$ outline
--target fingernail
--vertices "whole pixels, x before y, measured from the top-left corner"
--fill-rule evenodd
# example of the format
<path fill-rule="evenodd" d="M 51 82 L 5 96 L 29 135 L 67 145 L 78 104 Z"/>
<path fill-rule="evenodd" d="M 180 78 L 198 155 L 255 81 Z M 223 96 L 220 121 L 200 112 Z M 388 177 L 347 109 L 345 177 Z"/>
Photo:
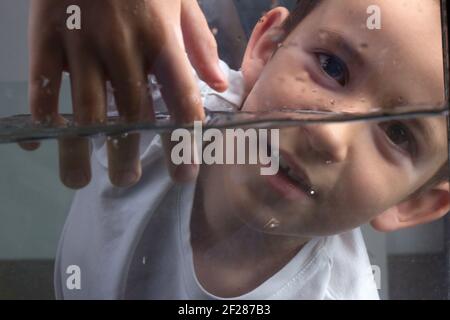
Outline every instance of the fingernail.
<path fill-rule="evenodd" d="M 190 165 L 181 165 L 179 166 L 175 169 L 174 178 L 176 182 L 183 183 L 191 182 L 192 181 L 197 177 L 198 173 L 198 165 L 192 164 L 188 164 Z"/>
<path fill-rule="evenodd" d="M 72 171 L 69 171 L 65 176 L 63 181 L 66 186 L 70 188 L 79 189 L 85 187 L 89 182 L 89 178 L 87 174 L 82 170 L 76 170 Z"/>
<path fill-rule="evenodd" d="M 134 171 L 123 171 L 115 174 L 115 175 L 113 183 L 118 186 L 121 187 L 128 187 L 134 185 L 139 179 L 139 178 L 138 174 Z"/>

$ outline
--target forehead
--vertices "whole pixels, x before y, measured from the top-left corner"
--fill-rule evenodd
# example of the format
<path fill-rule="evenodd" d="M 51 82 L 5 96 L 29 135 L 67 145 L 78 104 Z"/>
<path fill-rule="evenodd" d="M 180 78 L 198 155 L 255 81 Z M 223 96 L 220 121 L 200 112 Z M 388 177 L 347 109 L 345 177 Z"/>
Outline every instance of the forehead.
<path fill-rule="evenodd" d="M 343 1 L 323 0 L 318 7 L 310 13 L 293 32 L 291 36 L 315 37 L 320 38 L 320 30 L 326 30 L 338 35 L 348 43 L 359 55 L 362 67 L 360 71 L 365 72 L 365 77 L 360 74 L 360 84 L 373 89 L 376 93 L 380 107 L 386 107 L 392 101 L 402 101 L 409 104 L 426 104 L 441 105 L 445 99 L 442 33 L 439 2 L 435 0 L 349 0 Z M 367 9 L 375 5 L 379 10 L 379 19 L 382 28 L 373 30 L 367 28 L 371 18 L 375 18 L 374 12 Z"/>

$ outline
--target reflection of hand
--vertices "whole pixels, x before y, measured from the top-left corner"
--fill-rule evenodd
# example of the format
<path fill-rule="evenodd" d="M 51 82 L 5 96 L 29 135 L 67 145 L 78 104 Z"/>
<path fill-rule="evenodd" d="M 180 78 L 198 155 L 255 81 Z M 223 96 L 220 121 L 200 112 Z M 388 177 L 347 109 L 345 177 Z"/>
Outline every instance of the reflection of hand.
<path fill-rule="evenodd" d="M 152 104 L 146 79 L 149 72 L 155 73 L 162 88 L 162 93 L 171 113 L 179 123 L 189 123 L 204 117 L 199 92 L 189 62 L 193 64 L 201 79 L 218 91 L 226 90 L 227 83 L 219 68 L 216 42 L 198 5 L 195 0 L 32 0 L 29 31 L 30 47 L 30 103 L 33 120 L 53 124 L 61 123 L 62 119 L 58 114 L 58 98 L 63 70 L 70 71 L 74 117 L 77 124 L 86 125 L 104 122 L 106 117 L 105 81 L 110 80 L 114 89 L 114 93 L 121 119 L 126 122 L 153 119 Z M 109 174 L 112 183 L 118 186 L 129 186 L 138 181 L 141 173 L 139 158 L 139 135 L 134 133 L 108 141 Z M 61 180 L 70 188 L 83 188 L 90 180 L 89 143 L 84 137 L 62 138 L 59 142 Z M 78 5 L 81 10 L 81 30 L 70 30 L 66 27 L 67 9 L 71 5 Z M 28 149 L 36 149 L 38 144 L 28 143 L 23 146 Z"/>

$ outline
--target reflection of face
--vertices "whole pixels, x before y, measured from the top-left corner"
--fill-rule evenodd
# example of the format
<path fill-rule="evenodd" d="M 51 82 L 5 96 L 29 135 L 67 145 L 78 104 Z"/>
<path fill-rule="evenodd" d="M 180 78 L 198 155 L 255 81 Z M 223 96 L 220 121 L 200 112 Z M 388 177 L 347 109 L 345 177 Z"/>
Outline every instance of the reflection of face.
<path fill-rule="evenodd" d="M 308 197 L 297 184 L 280 177 L 267 178 L 259 175 L 259 168 L 248 166 L 222 166 L 211 170 L 220 183 L 209 182 L 214 193 L 204 195 L 215 199 L 215 204 L 226 206 L 252 225 L 261 228 L 273 217 L 280 223 L 276 233 L 310 236 L 335 233 L 359 226 L 404 200 L 432 176 L 446 160 L 446 122 L 442 117 L 415 120 L 319 125 L 282 129 L 280 135 L 280 148 L 282 155 L 297 175 L 307 177 L 315 195 Z M 262 70 L 244 105 L 244 111 L 265 111 L 278 107 L 299 108 L 320 106 L 335 110 L 366 111 L 373 108 L 387 108 L 400 105 L 430 104 L 439 105 L 444 101 L 444 86 L 440 15 L 439 6 L 433 1 L 350 0 L 346 1 L 324 1 L 288 36 L 283 45 Z M 367 7 L 374 3 L 381 8 L 382 30 L 370 30 L 366 27 Z"/>

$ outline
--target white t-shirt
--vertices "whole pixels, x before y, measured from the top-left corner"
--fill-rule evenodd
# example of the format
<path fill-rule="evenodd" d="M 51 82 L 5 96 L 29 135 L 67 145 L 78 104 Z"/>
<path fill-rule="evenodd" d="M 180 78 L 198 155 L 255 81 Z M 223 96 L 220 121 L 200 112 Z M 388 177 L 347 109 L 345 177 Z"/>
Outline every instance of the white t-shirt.
<path fill-rule="evenodd" d="M 96 139 L 92 162 L 93 177 L 89 185 L 76 193 L 60 239 L 55 266 L 55 285 L 57 298 L 64 299 L 221 299 L 205 291 L 199 282 L 194 271 L 189 224 L 195 189 L 195 183 L 176 185 L 172 183 L 165 165 L 160 137 L 153 132 L 144 132 L 141 137 L 141 159 L 143 171 L 142 177 L 138 184 L 129 188 L 115 188 L 108 179 L 105 139 Z M 288 264 L 254 290 L 235 299 L 379 299 L 363 238 L 359 228 L 339 235 L 315 238 L 308 242 Z M 244 97 L 242 73 L 231 70 L 223 62 L 221 66 L 228 76 L 231 88 L 225 93 L 215 92 L 199 81 L 205 107 L 214 110 L 229 110 L 241 105 Z"/>

